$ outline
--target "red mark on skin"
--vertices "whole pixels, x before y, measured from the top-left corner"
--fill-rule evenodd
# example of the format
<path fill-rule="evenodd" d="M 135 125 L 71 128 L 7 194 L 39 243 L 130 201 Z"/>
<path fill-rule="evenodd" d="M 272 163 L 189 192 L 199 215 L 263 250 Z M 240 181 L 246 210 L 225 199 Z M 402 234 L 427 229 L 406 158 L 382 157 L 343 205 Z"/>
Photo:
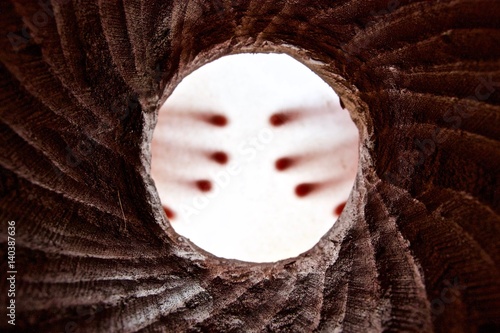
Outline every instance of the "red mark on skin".
<path fill-rule="evenodd" d="M 222 164 L 226 164 L 228 161 L 228 155 L 224 152 L 219 151 L 212 153 L 210 156 L 211 159 L 217 163 Z"/>
<path fill-rule="evenodd" d="M 220 127 L 226 126 L 228 122 L 228 120 L 225 116 L 218 114 L 212 114 L 214 115 L 210 115 L 207 119 L 208 120 L 206 121 L 212 125 Z"/>
<path fill-rule="evenodd" d="M 163 206 L 164 211 L 168 219 L 171 220 L 175 218 L 175 212 L 168 207 L 167 206 Z"/>
<path fill-rule="evenodd" d="M 275 165 L 276 169 L 280 171 L 283 171 L 289 168 L 295 164 L 295 160 L 292 159 L 287 157 L 284 157 L 277 160 L 276 159 Z"/>
<path fill-rule="evenodd" d="M 212 188 L 212 184 L 210 181 L 206 180 L 197 180 L 195 184 L 198 189 L 203 192 L 209 192 Z"/>
<path fill-rule="evenodd" d="M 346 202 L 344 202 L 340 204 L 335 208 L 334 213 L 335 215 L 340 216 L 344 209 L 346 204 Z"/>
<path fill-rule="evenodd" d="M 318 188 L 318 184 L 312 183 L 304 183 L 297 185 L 295 189 L 295 192 L 298 197 L 303 197 L 309 195 L 310 193 L 314 191 Z"/>
<path fill-rule="evenodd" d="M 287 114 L 283 113 L 276 113 L 272 115 L 271 115 L 269 119 L 270 124 L 277 127 L 283 125 L 291 120 L 291 116 Z"/>

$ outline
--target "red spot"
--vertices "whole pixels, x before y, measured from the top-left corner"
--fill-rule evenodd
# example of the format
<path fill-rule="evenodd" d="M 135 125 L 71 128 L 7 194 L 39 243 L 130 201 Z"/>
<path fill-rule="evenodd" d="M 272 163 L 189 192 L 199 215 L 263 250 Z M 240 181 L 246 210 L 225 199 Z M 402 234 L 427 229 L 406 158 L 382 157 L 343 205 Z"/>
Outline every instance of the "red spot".
<path fill-rule="evenodd" d="M 335 215 L 340 216 L 344 209 L 346 204 L 346 202 L 344 202 L 340 204 L 335 208 L 334 213 Z"/>
<path fill-rule="evenodd" d="M 282 113 L 274 113 L 269 119 L 270 123 L 274 126 L 281 126 L 291 120 L 289 115 Z"/>
<path fill-rule="evenodd" d="M 276 169 L 280 171 L 286 170 L 287 169 L 292 166 L 295 162 L 293 159 L 286 157 L 284 157 L 277 160 L 276 159 L 275 165 Z"/>
<path fill-rule="evenodd" d="M 317 184 L 309 183 L 303 183 L 298 185 L 297 185 L 295 189 L 295 192 L 297 196 L 302 197 L 309 195 L 312 192 L 317 188 Z"/>
<path fill-rule="evenodd" d="M 217 114 L 216 114 L 209 116 L 207 120 L 208 122 L 209 123 L 215 126 L 222 127 L 227 125 L 228 121 L 228 120 L 225 116 Z"/>
<path fill-rule="evenodd" d="M 210 181 L 206 180 L 199 180 L 195 183 L 198 189 L 203 192 L 209 192 L 212 188 L 212 184 Z"/>
<path fill-rule="evenodd" d="M 228 161 L 228 155 L 224 152 L 218 151 L 211 154 L 210 157 L 212 160 L 220 164 L 226 164 Z"/>
<path fill-rule="evenodd" d="M 173 210 L 172 210 L 168 207 L 167 206 L 163 206 L 164 211 L 168 219 L 173 219 L 175 218 L 175 214 Z"/>

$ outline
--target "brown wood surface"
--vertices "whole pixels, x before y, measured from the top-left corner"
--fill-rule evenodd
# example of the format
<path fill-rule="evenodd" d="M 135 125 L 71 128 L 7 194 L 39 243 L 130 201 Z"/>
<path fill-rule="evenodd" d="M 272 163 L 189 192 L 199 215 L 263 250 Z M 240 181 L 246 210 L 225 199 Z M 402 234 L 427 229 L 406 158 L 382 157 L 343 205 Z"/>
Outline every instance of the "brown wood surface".
<path fill-rule="evenodd" d="M 0 176 L 1 332 L 14 329 L 5 321 L 6 287 L 7 220 L 16 220 L 17 302 L 16 332 L 493 332 L 500 332 L 500 0 L 413 1 L 409 0 L 290 0 L 286 1 L 190 0 L 61 0 L 43 1 L 1 0 L 0 5 Z M 218 259 L 176 235 L 167 222 L 149 174 L 149 146 L 158 108 L 182 77 L 207 62 L 229 53 L 254 52 L 286 52 L 310 67 L 338 91 L 361 131 L 360 168 L 352 196 L 336 226 L 312 249 L 299 257 L 272 264 L 257 264 Z"/>

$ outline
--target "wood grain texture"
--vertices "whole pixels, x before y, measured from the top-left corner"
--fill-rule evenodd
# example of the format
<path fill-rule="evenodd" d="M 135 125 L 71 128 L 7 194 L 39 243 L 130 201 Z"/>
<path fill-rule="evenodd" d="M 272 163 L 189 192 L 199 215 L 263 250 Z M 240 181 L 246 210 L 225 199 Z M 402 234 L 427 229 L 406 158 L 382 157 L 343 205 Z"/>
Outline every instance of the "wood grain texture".
<path fill-rule="evenodd" d="M 0 209 L 2 258 L 6 258 L 6 220 L 17 221 L 17 332 L 499 332 L 500 325 L 500 2 L 492 0 L 399 1 L 377 0 L 269 0 L 158 1 L 154 0 L 42 1 L 5 0 L 0 2 Z M 149 173 L 150 161 L 149 146 L 158 108 L 182 78 L 205 63 L 229 53 L 255 52 L 285 52 L 302 61 L 336 89 L 361 131 L 360 166 L 354 191 L 339 221 L 314 248 L 299 257 L 271 264 L 254 264 L 216 258 L 175 234 L 166 219 Z M 6 261 L 1 260 L 1 331 L 13 330 L 5 321 Z M 12 44 L 13 34 L 23 42 Z"/>

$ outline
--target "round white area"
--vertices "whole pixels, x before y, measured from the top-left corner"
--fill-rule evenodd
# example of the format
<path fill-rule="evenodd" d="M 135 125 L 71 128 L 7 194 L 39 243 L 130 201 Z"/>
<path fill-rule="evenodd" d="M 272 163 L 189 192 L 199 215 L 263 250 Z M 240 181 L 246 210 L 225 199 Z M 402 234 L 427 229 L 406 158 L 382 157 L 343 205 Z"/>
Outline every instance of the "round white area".
<path fill-rule="evenodd" d="M 255 262 L 271 262 L 296 256 L 313 247 L 326 232 L 332 227 L 351 191 L 357 170 L 358 158 L 358 131 L 347 111 L 340 107 L 339 98 L 330 87 L 309 69 L 289 56 L 281 54 L 244 54 L 223 57 L 196 70 L 181 82 L 160 110 L 152 142 L 152 176 L 174 231 L 216 256 Z"/>

